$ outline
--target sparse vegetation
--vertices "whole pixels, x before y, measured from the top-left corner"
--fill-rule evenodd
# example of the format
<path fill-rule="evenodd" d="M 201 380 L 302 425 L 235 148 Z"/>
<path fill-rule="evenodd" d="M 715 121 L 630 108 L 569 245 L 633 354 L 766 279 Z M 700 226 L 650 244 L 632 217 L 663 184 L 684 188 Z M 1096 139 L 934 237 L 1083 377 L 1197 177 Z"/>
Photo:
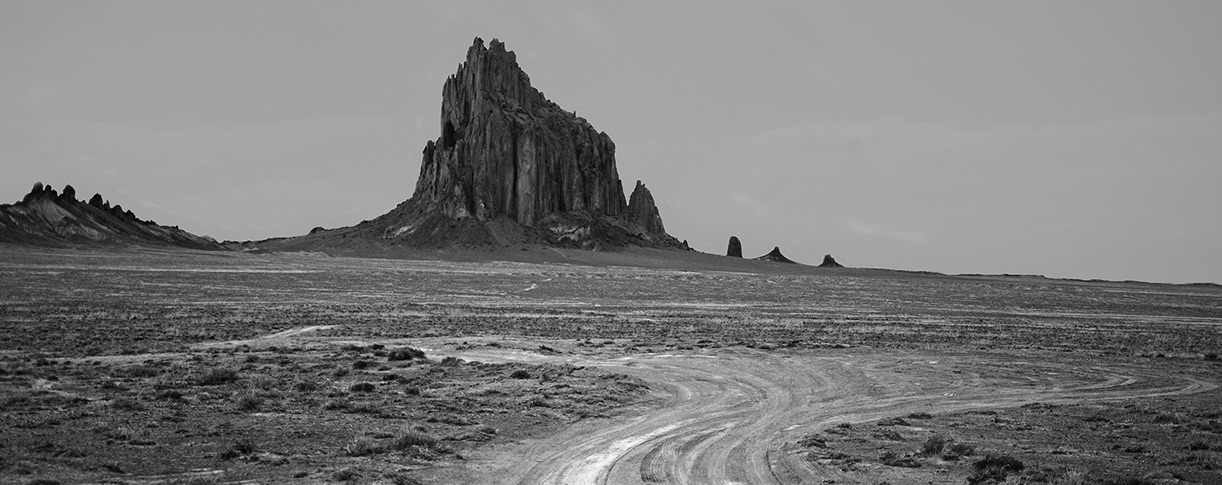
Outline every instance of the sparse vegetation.
<path fill-rule="evenodd" d="M 387 351 L 387 361 L 423 360 L 426 358 L 425 353 L 421 350 L 410 347 L 403 347 Z"/>
<path fill-rule="evenodd" d="M 6 425 L 1 476 L 39 478 L 53 462 L 66 474 L 45 476 L 65 483 L 114 481 L 169 473 L 149 463 L 181 463 L 181 470 L 241 469 L 245 475 L 167 477 L 167 483 L 283 480 L 328 481 L 348 469 L 350 481 L 406 483 L 464 463 L 459 456 L 478 446 L 510 446 L 528 436 L 533 440 L 578 421 L 594 430 L 626 403 L 647 416 L 664 391 L 605 367 L 616 359 L 642 365 L 627 373 L 637 375 L 652 362 L 686 359 L 686 347 L 713 371 L 723 357 L 750 360 L 772 372 L 803 361 L 811 373 L 823 372 L 822 362 L 842 361 L 880 379 L 867 397 L 851 382 L 827 401 L 833 408 L 843 397 L 864 404 L 863 412 L 874 413 L 873 398 L 889 403 L 883 422 L 796 429 L 783 445 L 796 458 L 792 466 L 833 468 L 848 481 L 881 482 L 872 475 L 938 477 L 951 482 L 991 472 L 974 467 L 981 455 L 1014 457 L 1028 464 L 1020 473 L 1001 466 L 1010 482 L 1098 485 L 1100 477 L 1147 477 L 1159 484 L 1175 474 L 1206 484 L 1218 475 L 1222 429 L 1217 394 L 1203 387 L 1165 397 L 1073 403 L 1072 396 L 1118 373 L 1138 380 L 1108 393 L 1163 393 L 1187 376 L 1202 382 L 1216 382 L 1217 366 L 1203 362 L 1222 340 L 1209 326 L 1187 324 L 1214 310 L 1199 289 L 1172 288 L 1154 307 L 1134 287 L 1056 282 L 1023 283 L 1024 292 L 989 280 L 931 279 L 886 274 L 855 279 L 851 286 L 837 276 L 727 274 L 576 266 L 546 267 L 547 277 L 556 280 L 525 297 L 497 293 L 540 279 L 541 270 L 505 269 L 422 261 L 402 263 L 411 276 L 390 290 L 366 284 L 401 263 L 287 255 L 242 257 L 141 254 L 140 259 L 81 251 L 29 263 L 0 250 L 0 260 L 21 285 L 5 285 L 4 318 L 17 323 L 0 332 L 0 417 Z M 952 411 L 985 387 L 1016 396 L 1059 388 L 1056 409 L 1040 406 Z M 766 387 L 738 396 L 736 375 L 700 384 L 728 388 L 723 400 L 749 409 Z M 1058 314 L 1122 307 L 1124 312 L 1088 323 Z M 801 305 L 813 283 L 836 306 Z M 419 357 L 395 361 L 397 351 L 438 348 L 432 361 Z M 690 290 L 693 307 L 674 304 L 674 288 Z M 931 433 L 946 437 L 938 452 L 923 454 Z M 502 354 L 510 364 L 478 362 L 485 353 Z M 819 416 L 820 423 L 865 419 L 855 416 Z M 1040 313 L 1039 326 L 1009 308 Z M 913 396 L 933 404 L 907 407 L 896 405 Z M 58 276 L 22 269 L 55 265 Z M 796 408 L 807 404 L 803 389 L 794 389 Z M 401 422 L 420 423 L 411 433 L 398 427 Z M 286 305 L 284 294 L 310 297 Z M 447 466 L 410 473 L 434 461 Z M 553 298 L 591 305 L 555 305 Z M 898 306 L 896 297 L 922 302 Z M 121 266 L 158 271 L 114 271 Z M 268 448 L 235 446 L 242 440 Z M 438 295 L 422 305 L 417 295 Z"/>
<path fill-rule="evenodd" d="M 990 454 L 973 463 L 975 473 L 968 477 L 968 481 L 970 485 L 1000 483 L 1005 482 L 1008 475 L 1020 472 L 1026 467 L 1019 459 L 1006 455 L 994 455 Z"/>
<path fill-rule="evenodd" d="M 946 437 L 939 435 L 933 435 L 926 439 L 921 446 L 920 454 L 927 456 L 934 456 L 940 454 L 948 441 Z"/>
<path fill-rule="evenodd" d="M 236 370 L 227 368 L 213 368 L 198 379 L 198 384 L 207 386 L 229 384 L 239 380 L 239 375 Z"/>

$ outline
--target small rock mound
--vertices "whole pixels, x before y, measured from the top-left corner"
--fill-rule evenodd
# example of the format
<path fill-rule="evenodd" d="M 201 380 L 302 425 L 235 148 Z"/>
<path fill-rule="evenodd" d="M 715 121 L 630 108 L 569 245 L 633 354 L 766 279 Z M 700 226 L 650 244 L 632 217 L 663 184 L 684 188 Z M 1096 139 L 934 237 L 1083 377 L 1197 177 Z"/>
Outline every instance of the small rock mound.
<path fill-rule="evenodd" d="M 763 256 L 755 258 L 756 260 L 777 262 L 795 264 L 797 263 L 789 259 L 783 255 L 778 247 L 774 247 L 774 249 L 767 254 Z"/>
<path fill-rule="evenodd" d="M 727 254 L 728 257 L 733 257 L 742 258 L 742 248 L 740 240 L 735 236 L 731 236 L 728 243 Z"/>
<path fill-rule="evenodd" d="M 844 266 L 840 264 L 829 254 L 824 256 L 822 263 L 818 265 L 818 267 L 833 268 L 840 268 Z"/>

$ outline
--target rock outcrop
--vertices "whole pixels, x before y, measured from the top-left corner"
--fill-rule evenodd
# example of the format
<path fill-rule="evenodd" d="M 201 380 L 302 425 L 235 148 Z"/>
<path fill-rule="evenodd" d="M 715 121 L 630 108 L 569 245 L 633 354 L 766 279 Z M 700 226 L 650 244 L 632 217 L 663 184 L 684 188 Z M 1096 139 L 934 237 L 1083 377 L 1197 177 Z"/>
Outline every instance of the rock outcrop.
<path fill-rule="evenodd" d="M 261 242 L 259 247 L 301 250 L 323 250 L 356 247 L 392 250 L 395 245 L 418 248 L 510 246 L 526 243 L 593 249 L 631 246 L 686 249 L 685 245 L 667 234 L 652 195 L 640 181 L 627 201 L 617 169 L 614 144 L 607 134 L 596 130 L 588 121 L 546 99 L 519 66 L 515 54 L 496 39 L 487 44 L 477 37 L 466 53 L 466 59 L 443 85 L 438 139 L 425 143 L 417 184 L 411 197 L 388 213 L 355 226 L 327 230 L 303 236 Z"/>
<path fill-rule="evenodd" d="M 124 210 L 120 204 L 112 206 L 97 193 L 87 203 L 77 200 L 75 189 L 70 185 L 64 187 L 63 193 L 59 194 L 50 186 L 35 182 L 32 191 L 16 204 L 0 204 L 0 242 L 37 245 L 110 244 L 130 244 L 150 246 L 172 246 L 195 249 L 221 250 L 225 248 L 212 239 L 191 234 L 176 227 L 161 226 L 152 221 L 139 220 L 130 210 Z"/>
<path fill-rule="evenodd" d="M 615 145 L 606 133 L 598 132 L 587 121 L 547 100 L 517 64 L 516 55 L 495 39 L 486 47 L 478 37 L 456 74 L 447 79 L 443 89 L 439 140 L 426 143 L 417 186 L 412 199 L 456 220 L 471 217 L 483 221 L 504 216 L 529 227 L 551 213 L 582 212 L 597 216 L 621 216 L 626 208 L 623 189 L 615 164 Z"/>
<path fill-rule="evenodd" d="M 826 254 L 824 257 L 822 262 L 817 267 L 834 268 L 840 268 L 844 266 L 840 264 L 829 254 Z"/>
<path fill-rule="evenodd" d="M 783 255 L 778 247 L 774 247 L 774 249 L 767 254 L 759 257 L 755 258 L 756 260 L 777 262 L 784 263 L 797 264 Z"/>
<path fill-rule="evenodd" d="M 649 234 L 666 234 L 663 222 L 652 195 L 643 183 L 638 180 L 629 200 L 627 208 L 627 216 L 629 223 L 639 227 Z"/>
<path fill-rule="evenodd" d="M 727 252 L 727 256 L 732 257 L 742 258 L 742 248 L 740 240 L 735 236 L 730 236 L 728 244 Z"/>

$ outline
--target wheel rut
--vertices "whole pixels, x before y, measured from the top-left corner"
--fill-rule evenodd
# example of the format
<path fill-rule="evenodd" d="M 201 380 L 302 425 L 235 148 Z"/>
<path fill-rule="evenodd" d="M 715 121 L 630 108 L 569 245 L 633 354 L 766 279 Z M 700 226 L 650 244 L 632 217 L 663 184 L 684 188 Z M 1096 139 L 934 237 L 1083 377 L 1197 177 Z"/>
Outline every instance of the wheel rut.
<path fill-rule="evenodd" d="M 640 377 L 665 394 L 659 405 L 640 415 L 579 423 L 549 438 L 523 443 L 483 461 L 481 468 L 489 470 L 486 483 L 521 484 L 707 484 L 751 483 L 794 484 L 826 480 L 853 481 L 839 471 L 808 462 L 791 447 L 803 435 L 835 424 L 864 422 L 914 412 L 949 412 L 985 408 L 1012 407 L 1032 402 L 1077 402 L 1192 393 L 1215 389 L 1218 383 L 1152 374 L 1132 364 L 1066 366 L 1062 363 L 1031 362 L 1002 355 L 936 356 L 918 353 L 785 354 L 736 349 L 715 355 L 644 355 L 608 360 L 591 359 L 580 363 Z"/>

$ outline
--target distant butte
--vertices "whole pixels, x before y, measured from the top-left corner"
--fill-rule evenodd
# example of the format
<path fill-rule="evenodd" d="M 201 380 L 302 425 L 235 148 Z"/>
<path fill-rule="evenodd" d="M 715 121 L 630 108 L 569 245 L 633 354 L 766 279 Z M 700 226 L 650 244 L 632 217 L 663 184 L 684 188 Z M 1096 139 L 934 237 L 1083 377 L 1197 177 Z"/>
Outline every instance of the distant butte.
<path fill-rule="evenodd" d="M 667 234 L 654 199 L 644 184 L 638 181 L 628 201 L 616 166 L 615 145 L 606 133 L 597 131 L 588 121 L 546 99 L 517 64 L 516 55 L 495 38 L 486 46 L 478 37 L 467 51 L 466 59 L 443 85 L 438 139 L 425 143 L 419 175 L 413 195 L 387 214 L 351 227 L 319 231 L 298 238 L 263 241 L 259 247 L 336 248 L 376 245 L 382 247 L 404 246 L 420 248 L 502 246 L 524 243 L 592 249 L 634 246 L 687 250 L 686 245 Z"/>

